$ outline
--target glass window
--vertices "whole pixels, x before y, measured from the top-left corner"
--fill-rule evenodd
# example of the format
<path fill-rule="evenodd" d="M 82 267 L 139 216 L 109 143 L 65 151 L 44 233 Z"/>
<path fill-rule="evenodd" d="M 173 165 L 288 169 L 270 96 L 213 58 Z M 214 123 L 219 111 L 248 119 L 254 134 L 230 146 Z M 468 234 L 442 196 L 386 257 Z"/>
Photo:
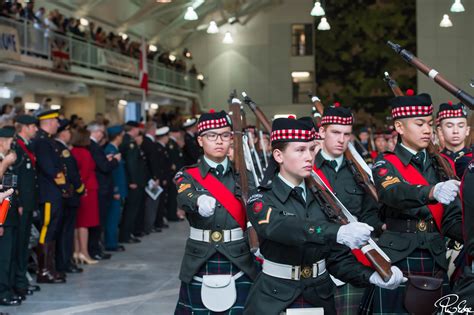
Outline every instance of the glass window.
<path fill-rule="evenodd" d="M 309 102 L 308 91 L 313 91 L 314 79 L 312 72 L 306 71 L 295 71 L 291 73 L 292 81 L 292 99 L 294 104 L 304 104 Z"/>
<path fill-rule="evenodd" d="M 308 56 L 313 54 L 313 45 L 312 24 L 292 24 L 292 56 Z"/>

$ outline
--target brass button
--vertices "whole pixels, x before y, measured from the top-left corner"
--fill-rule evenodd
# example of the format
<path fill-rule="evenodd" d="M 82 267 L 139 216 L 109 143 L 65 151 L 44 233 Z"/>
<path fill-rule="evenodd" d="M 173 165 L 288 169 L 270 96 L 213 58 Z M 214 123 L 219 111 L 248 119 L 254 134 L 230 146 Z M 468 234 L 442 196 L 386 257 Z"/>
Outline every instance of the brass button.
<path fill-rule="evenodd" d="M 427 224 L 424 220 L 420 220 L 417 224 L 417 226 L 416 224 L 418 230 L 422 232 L 425 232 L 427 229 Z"/>
<path fill-rule="evenodd" d="M 311 277 L 313 272 L 312 267 L 306 266 L 304 267 L 303 268 L 301 272 L 301 277 L 305 278 L 306 279 Z"/>
<path fill-rule="evenodd" d="M 222 233 L 218 231 L 214 231 L 213 233 L 212 231 L 211 238 L 213 242 L 219 242 L 221 241 L 223 237 Z"/>

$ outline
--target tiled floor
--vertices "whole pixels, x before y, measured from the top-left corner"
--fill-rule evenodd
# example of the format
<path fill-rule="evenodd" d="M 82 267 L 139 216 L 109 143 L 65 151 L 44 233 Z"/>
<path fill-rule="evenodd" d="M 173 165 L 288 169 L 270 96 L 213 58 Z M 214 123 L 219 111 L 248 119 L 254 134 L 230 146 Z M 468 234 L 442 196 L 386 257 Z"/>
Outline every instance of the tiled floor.
<path fill-rule="evenodd" d="M 68 280 L 66 284 L 42 284 L 42 291 L 29 298 L 19 307 L 0 307 L 0 312 L 7 312 L 11 314 L 37 314 L 52 315 L 75 314 L 111 314 L 115 315 L 128 314 L 172 314 L 177 300 L 179 285 L 178 274 L 184 249 L 184 245 L 188 232 L 188 223 L 171 223 L 171 227 L 162 233 L 155 233 L 143 238 L 141 243 L 126 246 L 126 252 L 114 254 L 111 260 L 103 261 L 96 265 L 84 267 L 84 273 L 77 275 L 68 275 Z"/>

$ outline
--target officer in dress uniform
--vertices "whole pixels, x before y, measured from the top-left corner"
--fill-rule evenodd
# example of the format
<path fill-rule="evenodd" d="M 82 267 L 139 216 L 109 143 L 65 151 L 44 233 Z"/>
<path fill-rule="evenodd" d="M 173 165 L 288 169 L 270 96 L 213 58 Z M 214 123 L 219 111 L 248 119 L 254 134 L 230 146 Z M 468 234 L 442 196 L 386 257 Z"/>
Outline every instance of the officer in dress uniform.
<path fill-rule="evenodd" d="M 18 230 L 18 247 L 17 264 L 15 274 L 15 290 L 17 294 L 21 296 L 30 295 L 35 291 L 39 291 L 39 286 L 34 285 L 30 285 L 27 275 L 27 271 L 28 259 L 30 255 L 29 246 L 29 242 L 33 219 L 33 212 L 38 209 L 38 188 L 36 170 L 36 158 L 31 148 L 31 140 L 35 137 L 37 130 L 37 119 L 29 115 L 21 115 L 16 117 L 15 122 L 15 126 L 17 133 L 14 141 L 16 142 L 15 149 L 17 159 L 12 168 L 13 173 L 17 176 L 16 204 L 21 215 Z"/>
<path fill-rule="evenodd" d="M 467 119 L 467 111 L 463 103 L 459 103 L 453 106 L 452 102 L 441 104 L 437 115 L 438 132 L 440 132 L 445 142 L 445 147 L 442 151 L 443 155 L 454 164 L 456 173 L 459 178 L 462 178 L 465 171 L 473 156 L 471 148 L 465 146 L 465 139 L 469 136 L 470 130 Z"/>
<path fill-rule="evenodd" d="M 140 157 L 140 161 L 137 168 L 137 176 L 138 186 L 140 190 L 141 195 L 139 203 L 137 206 L 138 210 L 137 215 L 135 220 L 133 236 L 137 237 L 142 237 L 146 235 L 144 231 L 144 218 L 145 210 L 144 212 L 145 192 L 145 187 L 151 177 L 147 165 L 148 164 L 146 155 L 142 149 L 142 145 L 144 140 L 144 134 L 140 131 L 135 140 L 137 145 L 139 149 Z"/>
<path fill-rule="evenodd" d="M 370 268 L 359 263 L 345 245 L 355 248 L 366 244 L 373 228 L 364 223 L 357 222 L 344 225 L 330 222 L 318 201 L 306 186 L 305 178 L 311 176 L 314 160 L 314 153 L 316 146 L 314 125 L 310 117 L 305 117 L 300 119 L 280 118 L 273 121 L 271 137 L 273 157 L 271 162 L 278 170 L 271 180 L 265 182 L 249 199 L 247 205 L 247 214 L 259 237 L 261 253 L 264 257 L 262 272 L 252 286 L 245 308 L 245 314 L 279 314 L 289 308 L 323 308 L 325 314 L 336 314 L 334 299 L 335 286 L 328 273 L 356 286 L 367 286 L 371 283 L 391 289 L 395 288 L 404 280 L 399 268 L 392 267 L 393 276 L 385 283 L 380 276 Z"/>
<path fill-rule="evenodd" d="M 156 148 L 159 159 L 160 170 L 159 175 L 160 184 L 163 189 L 163 191 L 159 197 L 159 202 L 157 215 L 155 223 L 155 228 L 158 232 L 163 228 L 168 228 L 167 219 L 168 209 L 170 205 L 169 200 L 169 195 L 170 185 L 173 185 L 172 181 L 173 177 L 172 168 L 172 162 L 171 162 L 167 145 L 169 140 L 169 132 L 170 128 L 166 126 L 156 129 Z M 173 211 L 176 212 L 176 209 Z"/>
<path fill-rule="evenodd" d="M 196 137 L 197 129 L 197 118 L 190 118 L 185 121 L 182 126 L 185 131 L 185 144 L 183 150 L 185 158 L 185 165 L 191 165 L 196 163 L 201 154 L 202 150 L 198 145 Z"/>
<path fill-rule="evenodd" d="M 41 227 L 39 243 L 37 247 L 38 261 L 38 266 L 37 283 L 62 283 L 66 282 L 65 275 L 56 271 L 55 266 L 55 250 L 61 224 L 63 213 L 63 197 L 67 197 L 69 193 L 64 166 L 59 153 L 56 148 L 56 144 L 54 137 L 59 126 L 58 118 L 59 114 L 57 110 L 46 110 L 36 115 L 39 121 L 39 129 L 33 141 L 33 151 L 37 160 L 40 211 L 41 213 Z"/>
<path fill-rule="evenodd" d="M 407 276 L 416 275 L 435 277 L 443 277 L 443 294 L 449 293 L 448 279 L 445 273 L 448 266 L 444 236 L 462 242 L 461 225 L 461 205 L 457 194 L 459 190 L 459 180 L 449 180 L 445 174 L 441 174 L 436 159 L 427 152 L 427 148 L 432 138 L 433 128 L 433 107 L 431 98 L 427 93 L 413 96 L 401 96 L 390 100 L 391 112 L 395 128 L 399 135 L 399 140 L 393 152 L 387 152 L 377 158 L 373 173 L 379 199 L 384 205 L 381 209 L 382 218 L 386 224 L 386 230 L 379 239 L 379 245 L 391 259 L 392 263 L 400 268 Z M 374 300 L 374 313 L 407 313 L 404 303 L 404 294 L 405 288 L 401 286 L 398 290 L 391 291 L 376 289 Z M 426 307 L 434 307 L 432 303 Z"/>
<path fill-rule="evenodd" d="M 365 190 L 357 180 L 360 176 L 352 161 L 345 158 L 344 154 L 347 149 L 352 132 L 353 120 L 353 115 L 349 109 L 338 106 L 325 108 L 321 123 L 320 136 L 324 139 L 322 148 L 317 154 L 315 160 L 315 170 L 328 184 L 338 198 L 347 208 L 352 214 L 358 218 L 359 222 L 364 222 L 375 228 L 375 235 L 381 234 L 383 224 L 378 216 L 378 205 L 376 200 L 370 195 Z M 357 288 L 349 284 L 343 284 L 339 281 L 336 281 L 338 288 L 336 292 L 336 307 L 339 314 L 357 314 L 359 309 L 359 305 L 365 291 L 365 288 Z"/>
<path fill-rule="evenodd" d="M 257 275 L 257 268 L 244 235 L 245 223 L 245 210 L 234 196 L 238 191 L 236 184 L 238 179 L 233 166 L 226 156 L 232 136 L 231 120 L 225 112 L 207 113 L 201 115 L 198 126 L 199 134 L 198 138 L 199 144 L 204 150 L 204 155 L 197 164 L 183 168 L 175 177 L 178 193 L 178 206 L 185 211 L 190 225 L 190 236 L 187 242 L 180 272 L 181 288 L 175 314 L 193 314 L 215 312 L 224 312 L 228 314 L 241 314 L 252 281 Z"/>
<path fill-rule="evenodd" d="M 60 154 L 62 162 L 65 166 L 66 176 L 66 180 L 69 187 L 69 193 L 67 197 L 63 199 L 64 209 L 63 214 L 63 218 L 56 247 L 56 266 L 58 271 L 70 273 L 80 273 L 84 270 L 78 267 L 72 259 L 74 248 L 74 234 L 76 221 L 77 211 L 80 205 L 80 197 L 85 191 L 85 187 L 81 180 L 80 174 L 76 160 L 72 155 L 69 149 L 69 144 L 71 139 L 70 122 L 66 118 L 59 121 L 59 126 L 56 138 L 56 146 L 57 150 Z"/>
<path fill-rule="evenodd" d="M 123 212 L 119 236 L 119 241 L 122 243 L 138 243 L 142 241 L 132 235 L 138 211 L 138 207 L 143 200 L 144 184 L 140 182 L 139 173 L 139 163 L 143 163 L 139 148 L 135 140 L 139 133 L 139 126 L 138 122 L 132 121 L 127 121 L 124 127 L 125 133 L 122 143 L 119 148 L 125 162 L 125 166 L 128 184 L 128 195 Z"/>
<path fill-rule="evenodd" d="M 178 143 L 178 139 L 176 137 L 176 133 L 180 132 L 179 128 L 170 127 L 169 134 L 169 140 L 167 143 L 167 149 L 169 157 L 171 163 L 170 176 L 170 180 L 174 177 L 178 170 L 184 167 L 183 153 Z M 177 190 L 174 184 L 170 183 L 168 190 L 168 198 L 167 217 L 168 221 L 178 221 L 180 220 L 177 214 Z"/>
<path fill-rule="evenodd" d="M 18 208 L 11 205 L 4 222 L 0 222 L 0 295 L 0 305 L 5 306 L 19 306 L 26 296 L 16 295 L 14 291 L 15 279 L 15 275 L 17 243 L 17 229 L 20 221 Z M 16 154 L 6 154 L 10 148 L 13 138 L 15 132 L 13 128 L 5 127 L 0 129 L 0 156 L 2 167 L 7 167 L 15 162 Z M 10 196 L 13 192 L 13 188 L 8 191 Z M 2 203 L 5 196 L 2 196 Z"/>

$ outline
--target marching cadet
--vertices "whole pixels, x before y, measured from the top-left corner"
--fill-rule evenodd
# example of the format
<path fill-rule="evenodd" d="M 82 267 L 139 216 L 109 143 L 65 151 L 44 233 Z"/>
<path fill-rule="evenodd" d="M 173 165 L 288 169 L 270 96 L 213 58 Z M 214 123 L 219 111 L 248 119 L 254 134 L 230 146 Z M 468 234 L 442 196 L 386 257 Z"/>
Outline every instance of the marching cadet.
<path fill-rule="evenodd" d="M 321 123 L 320 135 L 323 139 L 323 145 L 321 150 L 317 154 L 315 160 L 315 170 L 337 197 L 360 222 L 364 222 L 375 228 L 375 234 L 379 235 L 382 231 L 383 224 L 378 216 L 378 205 L 376 200 L 363 189 L 356 179 L 360 176 L 352 161 L 345 158 L 344 154 L 348 147 L 352 132 L 353 122 L 353 115 L 349 109 L 338 106 L 325 108 Z M 344 284 L 339 281 L 335 281 L 338 286 L 336 293 L 336 307 L 339 314 L 357 314 L 359 309 L 359 305 L 364 294 L 366 288 L 357 288 L 349 284 Z"/>
<path fill-rule="evenodd" d="M 38 174 L 39 198 L 41 217 L 41 227 L 39 243 L 37 247 L 38 261 L 38 266 L 37 283 L 62 283 L 66 282 L 65 274 L 58 273 L 55 268 L 55 248 L 63 213 L 63 197 L 68 197 L 69 193 L 65 175 L 65 170 L 59 152 L 57 152 L 54 136 L 57 132 L 59 125 L 58 119 L 59 115 L 58 110 L 48 110 L 38 113 L 37 117 L 39 121 L 39 129 L 33 141 L 33 150 L 36 157 Z"/>
<path fill-rule="evenodd" d="M 119 159 L 119 165 L 112 171 L 113 183 L 113 199 L 111 200 L 107 214 L 104 237 L 105 243 L 105 249 L 108 251 L 117 251 L 115 252 L 125 251 L 125 246 L 118 244 L 119 225 L 122 212 L 122 207 L 128 193 L 128 188 L 125 170 L 125 162 L 121 159 Z M 106 156 L 116 156 L 120 154 L 119 148 L 122 142 L 124 134 L 122 125 L 108 127 L 107 131 L 109 138 L 109 142 L 106 146 L 104 152 Z"/>
<path fill-rule="evenodd" d="M 195 164 L 200 156 L 202 151 L 198 145 L 196 137 L 197 137 L 197 118 L 189 118 L 184 122 L 182 126 L 185 131 L 185 144 L 183 149 L 185 158 L 185 165 L 190 165 Z"/>
<path fill-rule="evenodd" d="M 62 162 L 65 165 L 66 177 L 69 193 L 67 197 L 63 199 L 64 208 L 62 220 L 60 227 L 58 239 L 56 246 L 57 251 L 56 260 L 56 267 L 58 271 L 70 273 L 80 273 L 84 270 L 78 267 L 72 259 L 74 250 L 74 236 L 77 212 L 80 205 L 80 197 L 85 191 L 85 187 L 81 180 L 81 178 L 76 160 L 72 155 L 69 146 L 71 139 L 70 122 L 66 119 L 59 120 L 59 126 L 56 137 L 56 145 L 57 149 L 60 154 Z"/>
<path fill-rule="evenodd" d="M 132 235 L 138 211 L 138 206 L 142 203 L 144 188 L 144 183 L 140 182 L 140 178 L 139 164 L 143 162 L 140 151 L 135 140 L 139 133 L 139 123 L 134 121 L 127 121 L 124 127 L 125 133 L 122 143 L 119 148 L 124 160 L 128 184 L 128 195 L 123 212 L 119 237 L 119 242 L 124 243 L 140 243 L 141 241 Z"/>
<path fill-rule="evenodd" d="M 225 312 L 229 314 L 241 314 L 252 280 L 257 276 L 257 268 L 244 235 L 245 223 L 245 210 L 235 197 L 238 179 L 233 166 L 226 156 L 232 137 L 232 129 L 229 116 L 224 111 L 212 113 L 205 113 L 200 116 L 198 127 L 199 134 L 198 141 L 205 154 L 196 165 L 186 167 L 176 174 L 175 181 L 178 188 L 178 206 L 186 212 L 190 226 L 190 236 L 187 242 L 180 272 L 181 288 L 175 314 L 193 314 L 215 312 Z"/>
<path fill-rule="evenodd" d="M 457 195 L 460 183 L 456 180 L 448 180 L 447 176 L 441 172 L 436 160 L 427 150 L 432 138 L 433 130 L 433 107 L 431 98 L 427 93 L 413 96 L 401 96 L 390 100 L 391 112 L 395 128 L 399 135 L 399 140 L 393 152 L 388 152 L 379 156 L 374 166 L 374 178 L 379 197 L 384 206 L 381 210 L 382 217 L 386 225 L 386 230 L 379 239 L 379 245 L 391 259 L 392 263 L 399 267 L 410 279 L 406 291 L 416 290 L 416 277 L 425 276 L 423 283 L 438 294 L 450 293 L 446 272 L 448 264 L 446 257 L 446 248 L 443 236 L 447 236 L 462 243 L 461 224 L 461 204 Z M 398 290 L 391 291 L 376 289 L 374 300 L 374 313 L 392 313 L 433 312 L 434 301 L 419 295 L 427 291 L 419 290 L 417 294 L 404 296 L 405 288 L 401 286 Z"/>
<path fill-rule="evenodd" d="M 0 305 L 7 306 L 19 306 L 26 296 L 20 296 L 15 294 L 13 286 L 14 285 L 17 244 L 17 229 L 20 221 L 18 209 L 13 206 L 8 211 L 4 222 L 0 222 Z M 3 169 L 12 165 L 15 161 L 16 157 L 15 153 L 7 153 L 10 149 L 15 131 L 11 128 L 5 127 L 0 129 L 0 157 Z M 0 204 L 8 196 L 12 195 L 14 189 L 10 189 L 0 193 Z"/>
<path fill-rule="evenodd" d="M 370 283 L 390 289 L 396 288 L 404 279 L 399 268 L 392 267 L 392 276 L 386 283 L 376 272 L 358 262 L 345 245 L 354 248 L 365 245 L 373 228 L 364 223 L 357 222 L 343 225 L 330 222 L 318 201 L 308 189 L 304 180 L 311 175 L 314 160 L 315 141 L 315 132 L 313 123 L 309 117 L 298 119 L 280 118 L 273 121 L 271 138 L 273 158 L 272 163 L 276 163 L 278 171 L 271 180 L 260 186 L 257 192 L 250 196 L 247 205 L 247 214 L 259 237 L 261 254 L 265 257 L 262 272 L 253 285 L 245 306 L 245 314 L 279 314 L 289 308 L 323 308 L 325 314 L 336 314 L 334 299 L 335 286 L 328 273 L 356 286 L 368 286 Z"/>
<path fill-rule="evenodd" d="M 467 166 L 470 162 L 472 158 L 472 149 L 465 146 L 465 139 L 469 136 L 470 130 L 467 119 L 467 112 L 464 104 L 460 103 L 453 105 L 452 102 L 440 104 L 440 106 L 437 115 L 438 132 L 441 133 L 445 143 L 445 147 L 442 151 L 442 155 L 454 164 L 456 173 L 459 178 L 462 178 Z"/>
<path fill-rule="evenodd" d="M 159 159 L 158 165 L 160 165 L 160 169 L 159 176 L 160 184 L 163 189 L 163 191 L 159 197 L 159 202 L 157 215 L 155 223 L 155 228 L 158 232 L 163 228 L 168 228 L 169 226 L 167 223 L 167 217 L 169 210 L 170 203 L 169 196 L 170 185 L 172 185 L 173 174 L 172 173 L 172 166 L 167 145 L 169 140 L 169 132 L 170 128 L 166 126 L 156 129 L 156 148 Z M 176 203 L 172 203 L 172 205 L 176 205 Z M 174 211 L 176 214 L 176 209 Z"/>
<path fill-rule="evenodd" d="M 17 177 L 16 203 L 20 217 L 18 232 L 18 248 L 16 261 L 15 282 L 15 290 L 17 294 L 21 296 L 30 295 L 35 291 L 40 291 L 39 286 L 34 285 L 30 285 L 27 275 L 27 271 L 28 259 L 30 255 L 29 247 L 29 243 L 33 218 L 33 212 L 38 209 L 38 188 L 36 170 L 36 158 L 31 148 L 31 141 L 35 136 L 38 129 L 36 125 L 37 121 L 35 117 L 28 115 L 21 115 L 16 117 L 15 122 L 16 136 L 14 141 L 16 141 L 15 150 L 17 157 L 15 164 L 12 167 L 13 172 Z"/>
<path fill-rule="evenodd" d="M 466 265 L 461 276 L 454 286 L 453 290 L 459 297 L 455 304 L 460 305 L 461 301 L 466 301 L 465 306 L 474 309 L 474 195 L 472 192 L 472 187 L 474 187 L 474 159 L 471 159 L 464 176 L 461 191 L 463 206 L 464 238 L 465 241 L 464 246 L 466 253 Z"/>

